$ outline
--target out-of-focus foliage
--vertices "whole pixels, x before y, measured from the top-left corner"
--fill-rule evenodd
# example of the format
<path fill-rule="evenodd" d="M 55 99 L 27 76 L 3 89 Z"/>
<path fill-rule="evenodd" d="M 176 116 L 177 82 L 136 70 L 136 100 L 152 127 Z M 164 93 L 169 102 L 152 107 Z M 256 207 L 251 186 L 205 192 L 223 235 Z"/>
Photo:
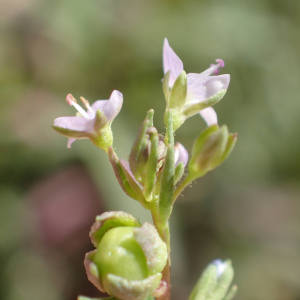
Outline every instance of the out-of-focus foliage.
<path fill-rule="evenodd" d="M 0 135 L 0 268 L 1 300 L 74 299 L 77 294 L 97 295 L 86 280 L 82 263 L 84 253 L 93 247 L 88 243 L 88 232 L 95 215 L 106 209 L 124 210 L 143 220 L 150 218 L 136 204 L 126 198 L 118 186 L 105 155 L 88 141 L 76 141 L 70 150 L 66 148 L 67 140 L 50 129 L 54 118 L 65 115 L 73 115 L 75 111 L 63 101 L 70 91 L 75 97 L 83 96 L 90 100 L 107 99 L 113 89 L 119 89 L 124 95 L 124 105 L 113 125 L 116 150 L 121 157 L 126 158 L 144 115 L 152 107 L 155 111 L 155 125 L 163 131 L 164 100 L 161 86 L 163 37 L 167 37 L 173 48 L 185 63 L 186 72 L 200 72 L 220 57 L 227 64 L 222 71 L 231 74 L 231 82 L 225 98 L 215 106 L 221 124 L 227 124 L 231 132 L 239 132 L 238 143 L 229 160 L 217 170 L 200 180 L 178 201 L 172 225 L 173 285 L 174 299 L 187 299 L 189 292 L 207 263 L 216 258 L 231 258 L 236 272 L 234 282 L 240 286 L 236 299 L 251 300 L 291 300 L 300 298 L 300 192 L 299 188 L 300 164 L 299 114 L 300 50 L 300 2 L 292 0 L 192 0 L 188 1 L 136 0 L 0 0 Z M 194 140 L 206 126 L 199 116 L 192 117 L 178 130 L 176 138 L 190 151 Z"/>

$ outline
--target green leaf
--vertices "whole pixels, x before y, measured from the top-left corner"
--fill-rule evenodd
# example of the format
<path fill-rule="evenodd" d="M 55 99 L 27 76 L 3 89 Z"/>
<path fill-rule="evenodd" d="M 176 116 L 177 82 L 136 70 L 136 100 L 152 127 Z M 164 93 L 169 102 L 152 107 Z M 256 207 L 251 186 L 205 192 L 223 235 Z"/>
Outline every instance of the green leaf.
<path fill-rule="evenodd" d="M 162 226 L 165 227 L 167 226 L 167 222 L 171 214 L 172 210 L 172 202 L 174 190 L 174 179 L 175 175 L 174 156 L 174 145 L 169 144 L 167 150 L 165 161 L 162 172 L 161 184 L 161 188 L 159 200 L 159 212 L 160 218 L 162 222 Z"/>
<path fill-rule="evenodd" d="M 228 90 L 222 90 L 210 98 L 209 98 L 204 101 L 194 104 L 188 106 L 183 109 L 183 114 L 187 117 L 193 116 L 194 115 L 198 113 L 202 110 L 213 105 L 217 103 L 223 98 L 227 91 Z"/>
<path fill-rule="evenodd" d="M 182 72 L 178 77 L 175 82 L 171 90 L 167 108 L 173 109 L 174 108 L 181 110 L 184 107 L 186 99 L 187 91 L 187 77 L 185 71 L 182 71 Z"/>

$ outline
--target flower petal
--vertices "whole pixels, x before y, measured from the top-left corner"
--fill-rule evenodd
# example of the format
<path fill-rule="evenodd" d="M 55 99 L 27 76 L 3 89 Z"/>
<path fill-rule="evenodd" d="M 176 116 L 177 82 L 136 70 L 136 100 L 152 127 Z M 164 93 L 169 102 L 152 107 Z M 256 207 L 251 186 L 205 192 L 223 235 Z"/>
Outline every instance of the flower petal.
<path fill-rule="evenodd" d="M 164 74 L 165 74 L 170 70 L 171 72 L 169 80 L 169 87 L 172 87 L 176 79 L 180 74 L 183 70 L 183 64 L 181 60 L 176 54 L 170 46 L 167 39 L 165 37 L 164 41 L 163 52 L 163 64 Z"/>
<path fill-rule="evenodd" d="M 199 74 L 193 73 L 189 73 L 187 76 L 188 87 L 187 98 L 186 104 L 189 104 L 201 102 L 213 96 L 222 90 L 227 90 L 230 80 L 230 75 L 226 74 L 217 76 L 203 76 Z"/>
<path fill-rule="evenodd" d="M 91 108 L 95 111 L 99 110 L 103 111 L 107 118 L 109 122 L 113 122 L 112 121 L 119 112 L 121 109 L 123 101 L 123 97 L 122 93 L 116 90 L 114 90 L 111 95 L 109 100 L 99 100 L 92 104 Z"/>
<path fill-rule="evenodd" d="M 200 111 L 199 113 L 206 123 L 209 128 L 211 125 L 218 124 L 218 120 L 217 115 L 215 111 L 211 106 Z"/>
<path fill-rule="evenodd" d="M 175 154 L 174 152 L 175 160 L 175 168 L 181 162 L 183 162 L 183 165 L 186 166 L 188 159 L 188 153 L 186 149 L 185 149 L 183 145 L 178 142 L 175 145 Z"/>
<path fill-rule="evenodd" d="M 71 148 L 71 144 L 77 139 L 74 138 L 69 138 L 67 144 L 67 148 Z"/>
<path fill-rule="evenodd" d="M 61 118 L 56 118 L 54 121 L 54 126 L 57 127 L 74 131 L 81 132 L 92 132 L 93 130 L 93 128 L 94 120 L 81 117 L 59 117 Z"/>

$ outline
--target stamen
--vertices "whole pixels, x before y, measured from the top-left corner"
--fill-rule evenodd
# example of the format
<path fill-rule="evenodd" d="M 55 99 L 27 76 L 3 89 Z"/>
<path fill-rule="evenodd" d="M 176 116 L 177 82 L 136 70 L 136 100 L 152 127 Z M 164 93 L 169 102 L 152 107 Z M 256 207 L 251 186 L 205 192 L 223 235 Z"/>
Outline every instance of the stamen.
<path fill-rule="evenodd" d="M 76 104 L 77 102 L 75 98 L 74 98 L 72 94 L 68 94 L 66 98 L 67 103 L 72 106 L 74 101 Z"/>
<path fill-rule="evenodd" d="M 219 73 L 219 69 L 224 67 L 225 65 L 224 61 L 221 59 L 216 59 L 217 64 L 212 64 L 211 63 L 210 68 L 209 68 L 203 72 L 199 74 L 204 75 L 208 75 L 215 74 L 215 75 Z"/>
<path fill-rule="evenodd" d="M 83 103 L 87 109 L 91 112 L 95 114 L 95 112 L 91 107 L 89 104 L 89 101 L 83 97 L 81 96 L 80 98 Z"/>
<path fill-rule="evenodd" d="M 85 111 L 80 105 L 78 105 L 76 100 L 73 96 L 72 94 L 68 94 L 66 98 L 67 103 L 72 106 L 74 106 L 79 113 L 84 117 L 89 119 L 90 118 Z"/>
<path fill-rule="evenodd" d="M 219 65 L 221 69 L 222 68 L 226 65 L 225 64 L 223 60 L 219 58 L 220 59 L 216 59 L 216 61 Z"/>

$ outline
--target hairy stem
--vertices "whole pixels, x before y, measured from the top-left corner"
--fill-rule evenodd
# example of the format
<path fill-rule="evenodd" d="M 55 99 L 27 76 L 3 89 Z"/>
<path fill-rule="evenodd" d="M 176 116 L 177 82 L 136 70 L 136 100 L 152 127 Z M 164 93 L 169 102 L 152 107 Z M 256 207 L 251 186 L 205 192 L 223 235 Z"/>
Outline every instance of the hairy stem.
<path fill-rule="evenodd" d="M 197 178 L 195 178 L 189 174 L 177 187 L 174 192 L 173 199 L 173 205 L 174 203 L 181 193 L 192 181 L 196 179 Z"/>
<path fill-rule="evenodd" d="M 164 292 L 161 296 L 156 297 L 157 300 L 170 300 L 171 294 L 171 273 L 170 266 L 171 268 L 170 245 L 170 240 L 169 223 L 166 228 L 162 228 L 158 215 L 158 214 L 153 211 L 151 211 L 152 215 L 153 223 L 162 239 L 166 244 L 167 245 L 168 257 L 166 265 L 163 271 L 162 272 L 162 281 L 165 282 L 166 286 L 166 290 Z"/>

